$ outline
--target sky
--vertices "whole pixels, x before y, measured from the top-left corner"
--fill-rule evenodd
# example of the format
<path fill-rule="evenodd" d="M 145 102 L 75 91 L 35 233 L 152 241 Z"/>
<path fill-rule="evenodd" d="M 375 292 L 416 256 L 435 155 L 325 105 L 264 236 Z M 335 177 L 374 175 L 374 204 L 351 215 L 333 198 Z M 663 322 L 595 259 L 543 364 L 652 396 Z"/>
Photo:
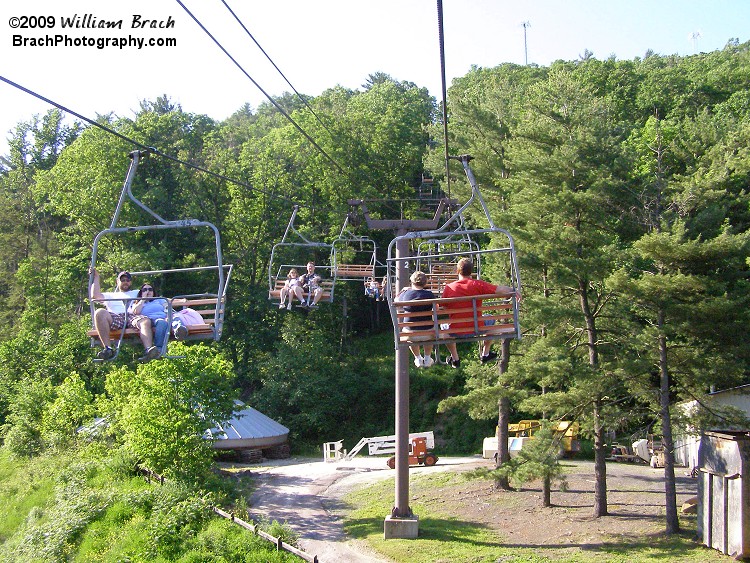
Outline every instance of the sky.
<path fill-rule="evenodd" d="M 165 95 L 184 110 L 223 120 L 247 103 L 254 108 L 271 97 L 293 90 L 248 35 L 248 31 L 299 93 L 315 96 L 336 85 L 359 90 L 371 74 L 381 72 L 428 89 L 439 101 L 442 97 L 437 8 L 436 0 L 287 0 L 283 2 L 247 0 L 28 0 L 13 2 L 0 2 L 0 76 L 93 120 L 101 113 L 133 118 L 141 103 Z M 443 23 L 447 82 L 464 75 L 474 66 L 488 68 L 504 63 L 548 65 L 556 60 L 576 60 L 587 50 L 599 59 L 633 60 L 650 50 L 661 55 L 689 55 L 723 48 L 732 37 L 742 42 L 750 40 L 750 0 L 443 0 Z M 9 130 L 54 107 L 0 80 L 0 156 L 7 154 Z M 174 46 L 129 46 L 37 45 L 48 36 L 71 43 L 111 41 L 174 41 Z M 122 20 L 120 29 L 91 27 Z M 219 42 L 219 47 L 196 20 Z"/>

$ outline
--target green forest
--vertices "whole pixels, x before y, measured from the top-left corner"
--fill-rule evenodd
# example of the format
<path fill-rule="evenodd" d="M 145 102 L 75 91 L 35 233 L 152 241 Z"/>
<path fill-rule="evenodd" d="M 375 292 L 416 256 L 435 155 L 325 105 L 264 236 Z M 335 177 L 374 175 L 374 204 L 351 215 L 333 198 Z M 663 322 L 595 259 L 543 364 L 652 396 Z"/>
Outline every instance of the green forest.
<path fill-rule="evenodd" d="M 315 97 L 285 94 L 255 108 L 245 105 L 224 121 L 185 112 L 168 95 L 143 103 L 133 117 L 91 116 L 101 127 L 69 119 L 57 108 L 19 123 L 9 134 L 9 153 L 0 160 L 0 429 L 3 466 L 34 467 L 46 456 L 62 456 L 68 463 L 134 467 L 138 462 L 188 488 L 211 487 L 211 445 L 202 436 L 209 423 L 226 420 L 238 398 L 288 427 L 292 452 L 317 452 L 324 442 L 343 439 L 347 448 L 363 437 L 394 433 L 394 343 L 387 303 L 366 298 L 360 282 L 337 283 L 334 301 L 309 312 L 281 311 L 268 301 L 268 272 L 272 246 L 282 239 L 294 206 L 299 205 L 295 226 L 307 239 L 332 243 L 353 211 L 348 200 L 366 200 L 377 218 L 419 218 L 427 178 L 432 179 L 430 193 L 465 201 L 471 190 L 459 162 L 446 167 L 445 153 L 472 155 L 472 168 L 494 221 L 514 235 L 522 283 L 521 340 L 498 343 L 499 364 L 480 364 L 471 344 L 464 344 L 461 368 L 411 369 L 411 432 L 434 429 L 442 453 L 476 453 L 501 419 L 535 418 L 577 420 L 596 453 L 598 514 L 606 514 L 606 433 L 661 435 L 667 450 L 679 432 L 747 422 L 736 412 L 702 408 L 689 420 L 677 404 L 702 399 L 711 391 L 750 383 L 750 292 L 750 44 L 731 40 L 723 50 L 683 57 L 651 54 L 632 60 L 583 58 L 545 66 L 508 64 L 473 69 L 448 87 L 445 128 L 442 103 L 416 84 L 374 72 L 357 91 L 334 86 Z M 225 263 L 233 264 L 223 334 L 220 342 L 170 343 L 170 351 L 181 358 L 138 364 L 142 348 L 127 345 L 115 362 L 97 365 L 89 339 L 88 271 L 95 235 L 110 225 L 133 150 L 141 146 L 158 150 L 140 164 L 132 191 L 162 218 L 208 220 L 220 229 Z M 103 284 L 113 285 L 117 271 L 195 267 L 214 251 L 212 239 L 157 231 L 131 234 L 107 245 L 100 268 Z M 0 525 L 5 554 L 31 554 L 43 528 L 20 522 Z M 381 263 L 394 232 L 368 230 L 363 220 L 348 228 L 376 241 Z M 667 462 L 667 527 L 676 530 L 674 494 L 674 466 Z M 131 548 L 176 561 L 176 546 L 156 543 Z M 121 225 L 151 224 L 141 208 L 125 205 Z M 72 551 L 88 521 L 61 541 L 53 558 Z M 76 432 L 98 416 L 110 423 L 100 434 Z M 172 500 L 197 512 L 189 494 L 179 488 Z M 134 505 L 156 507 L 161 502 L 130 491 Z M 96 498 L 102 515 L 126 498 Z M 147 279 L 172 296 L 181 290 L 157 279 Z M 468 213 L 466 221 L 482 228 L 483 215 Z M 83 486 L 70 476 L 68 488 Z"/>

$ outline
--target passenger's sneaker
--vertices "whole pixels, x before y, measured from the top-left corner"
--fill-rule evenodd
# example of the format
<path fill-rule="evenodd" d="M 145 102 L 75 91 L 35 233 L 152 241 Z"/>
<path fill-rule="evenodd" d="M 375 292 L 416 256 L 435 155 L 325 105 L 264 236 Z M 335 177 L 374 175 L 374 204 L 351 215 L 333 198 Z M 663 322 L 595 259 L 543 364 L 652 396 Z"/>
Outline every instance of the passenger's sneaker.
<path fill-rule="evenodd" d="M 160 350 L 155 346 L 151 346 L 144 355 L 139 358 L 138 357 L 138 361 L 142 363 L 146 363 L 152 360 L 159 358 L 161 354 Z"/>
<path fill-rule="evenodd" d="M 106 347 L 97 353 L 97 358 L 105 361 L 110 359 L 114 357 L 115 353 L 114 349 L 110 347 Z"/>
<path fill-rule="evenodd" d="M 459 360 L 455 360 L 451 357 L 449 357 L 447 361 L 448 365 L 454 369 L 458 369 L 460 366 L 460 358 Z"/>
<path fill-rule="evenodd" d="M 175 329 L 174 330 L 174 335 L 176 340 L 184 340 L 188 335 L 188 328 L 184 325 L 180 325 Z"/>
<path fill-rule="evenodd" d="M 424 367 L 424 358 L 421 356 L 415 356 L 414 361 L 414 363 L 417 368 L 421 368 Z"/>
<path fill-rule="evenodd" d="M 434 363 L 433 357 L 429 356 L 425 356 L 423 360 L 423 367 L 427 368 L 431 367 Z"/>
<path fill-rule="evenodd" d="M 278 309 L 279 307 L 279 309 L 283 309 L 285 306 L 283 302 L 282 301 L 279 305 Z"/>
<path fill-rule="evenodd" d="M 286 306 L 288 307 L 286 307 L 288 311 L 291 311 L 293 307 L 292 302 L 291 302 Z"/>
<path fill-rule="evenodd" d="M 498 357 L 497 353 L 493 351 L 490 352 L 490 353 L 486 355 L 480 356 L 480 362 L 485 363 L 495 359 Z"/>

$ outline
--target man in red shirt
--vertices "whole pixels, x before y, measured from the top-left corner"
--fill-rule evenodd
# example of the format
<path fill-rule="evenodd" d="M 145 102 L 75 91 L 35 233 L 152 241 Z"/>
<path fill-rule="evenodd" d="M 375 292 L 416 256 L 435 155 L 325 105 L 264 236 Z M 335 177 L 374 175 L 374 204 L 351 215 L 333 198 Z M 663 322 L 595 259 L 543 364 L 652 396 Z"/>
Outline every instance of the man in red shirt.
<path fill-rule="evenodd" d="M 443 298 L 491 294 L 496 294 L 509 297 L 518 293 L 512 287 L 495 285 L 485 281 L 472 278 L 473 266 L 472 261 L 467 258 L 462 258 L 457 265 L 458 280 L 446 285 L 442 293 Z M 450 329 L 470 328 L 473 333 L 474 323 L 474 316 L 472 312 L 462 312 L 449 315 L 451 319 Z M 492 340 L 483 340 L 480 361 L 484 363 L 497 358 L 497 353 L 491 351 Z M 448 360 L 449 365 L 454 368 L 458 368 L 460 364 L 456 343 L 445 344 L 452 355 Z M 467 302 L 459 302 L 454 304 L 447 304 L 446 308 L 466 308 Z M 485 321 L 480 318 L 476 320 L 479 326 L 485 326 Z M 467 318 L 467 322 L 454 322 L 454 319 L 462 319 Z M 477 307 L 481 307 L 482 301 L 477 299 Z"/>

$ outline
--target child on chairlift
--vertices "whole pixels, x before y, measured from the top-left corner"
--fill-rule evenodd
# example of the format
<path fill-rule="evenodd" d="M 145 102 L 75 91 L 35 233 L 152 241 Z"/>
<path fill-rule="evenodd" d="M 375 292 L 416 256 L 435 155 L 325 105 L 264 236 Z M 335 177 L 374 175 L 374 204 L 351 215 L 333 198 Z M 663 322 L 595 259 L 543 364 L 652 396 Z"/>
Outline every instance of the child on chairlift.
<path fill-rule="evenodd" d="M 298 272 L 296 268 L 291 268 L 288 273 L 283 287 L 280 292 L 280 300 L 279 309 L 283 309 L 285 306 L 285 302 L 288 296 L 288 305 L 286 305 L 287 310 L 291 310 L 296 287 L 300 286 L 301 281 Z"/>
<path fill-rule="evenodd" d="M 365 284 L 365 295 L 371 298 L 378 300 L 380 299 L 380 285 L 378 281 L 373 277 L 368 277 Z"/>

